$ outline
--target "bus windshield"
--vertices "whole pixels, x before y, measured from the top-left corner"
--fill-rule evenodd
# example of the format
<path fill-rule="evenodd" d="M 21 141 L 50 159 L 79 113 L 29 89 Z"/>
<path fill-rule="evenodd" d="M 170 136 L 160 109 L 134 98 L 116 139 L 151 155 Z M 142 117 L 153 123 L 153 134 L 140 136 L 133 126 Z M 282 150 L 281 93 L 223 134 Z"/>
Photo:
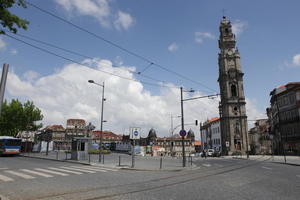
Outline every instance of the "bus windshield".
<path fill-rule="evenodd" d="M 9 139 L 11 140 L 6 140 L 5 145 L 8 146 L 21 146 L 21 140 L 17 139 Z"/>

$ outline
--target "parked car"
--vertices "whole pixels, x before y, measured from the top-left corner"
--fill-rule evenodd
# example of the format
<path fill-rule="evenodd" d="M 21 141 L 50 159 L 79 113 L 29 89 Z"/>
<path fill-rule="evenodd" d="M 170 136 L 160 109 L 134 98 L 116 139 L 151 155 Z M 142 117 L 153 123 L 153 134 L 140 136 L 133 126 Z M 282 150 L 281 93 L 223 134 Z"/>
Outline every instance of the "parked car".
<path fill-rule="evenodd" d="M 219 151 L 214 151 L 213 156 L 214 157 L 220 157 L 221 156 L 221 152 Z"/>
<path fill-rule="evenodd" d="M 215 151 L 213 150 L 215 149 L 208 149 L 207 152 L 207 156 L 212 157 L 213 157 Z"/>

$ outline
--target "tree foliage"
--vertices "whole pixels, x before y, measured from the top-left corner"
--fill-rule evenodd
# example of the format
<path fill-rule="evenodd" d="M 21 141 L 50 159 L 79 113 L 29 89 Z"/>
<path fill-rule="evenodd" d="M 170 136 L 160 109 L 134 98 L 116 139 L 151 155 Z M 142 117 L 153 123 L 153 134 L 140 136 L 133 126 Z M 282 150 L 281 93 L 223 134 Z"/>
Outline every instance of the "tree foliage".
<path fill-rule="evenodd" d="M 0 0 L 0 22 L 3 28 L 7 28 L 10 31 L 14 33 L 18 32 L 17 31 L 17 27 L 20 28 L 24 29 L 26 30 L 29 23 L 29 21 L 25 20 L 10 12 L 9 8 L 13 7 L 15 4 L 24 8 L 26 8 L 26 4 L 25 4 L 24 0 Z M 5 30 L 0 30 L 0 34 L 5 34 Z"/>
<path fill-rule="evenodd" d="M 9 104 L 6 100 L 5 100 L 3 104 L 2 110 L 0 118 L 0 135 L 14 136 L 15 137 L 19 131 L 33 131 L 37 130 L 42 127 L 42 124 L 36 124 L 36 122 L 41 120 L 43 119 L 43 115 L 41 114 L 41 110 L 34 105 L 33 102 L 28 101 L 23 104 L 18 100 L 13 99 Z"/>

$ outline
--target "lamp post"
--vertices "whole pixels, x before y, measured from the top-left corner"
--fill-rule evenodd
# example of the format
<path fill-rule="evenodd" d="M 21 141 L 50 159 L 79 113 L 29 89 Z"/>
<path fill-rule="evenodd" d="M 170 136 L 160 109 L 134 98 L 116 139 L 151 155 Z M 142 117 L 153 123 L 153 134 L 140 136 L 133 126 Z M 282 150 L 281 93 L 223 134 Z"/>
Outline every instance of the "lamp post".
<path fill-rule="evenodd" d="M 173 137 L 173 131 L 174 133 L 173 126 L 173 119 L 175 118 L 179 118 L 182 116 L 175 116 L 171 115 L 171 137 Z"/>
<path fill-rule="evenodd" d="M 103 84 L 96 83 L 94 80 L 88 80 L 89 83 L 92 83 L 97 85 L 101 87 L 102 87 L 102 100 L 101 105 L 102 103 L 101 110 L 101 116 L 100 131 L 100 140 L 99 155 L 99 162 L 101 162 L 101 155 L 102 145 L 103 125 L 104 120 L 103 119 L 103 112 L 104 102 L 106 99 L 104 97 L 104 81 Z"/>
<path fill-rule="evenodd" d="M 181 87 L 180 86 L 181 98 L 181 131 L 184 131 L 184 119 L 183 104 L 184 99 L 183 98 L 183 88 Z M 183 163 L 183 167 L 185 167 L 186 163 L 185 149 L 184 138 L 185 136 L 182 135 L 182 149 Z M 194 90 L 190 89 L 192 90 L 186 91 L 184 91 L 185 92 L 194 92 Z"/>
<path fill-rule="evenodd" d="M 196 97 L 191 98 L 183 99 L 183 92 L 194 92 L 194 90 L 192 89 L 187 91 L 183 91 L 183 89 L 184 88 L 180 87 L 181 95 L 181 127 L 183 131 L 184 129 L 184 123 L 183 106 L 183 102 L 186 101 L 194 100 L 204 98 L 213 98 L 219 95 L 220 94 L 216 94 L 204 96 Z M 185 154 L 184 137 L 183 135 L 182 137 L 182 146 L 183 162 L 183 167 L 185 167 L 185 163 L 186 159 Z"/>

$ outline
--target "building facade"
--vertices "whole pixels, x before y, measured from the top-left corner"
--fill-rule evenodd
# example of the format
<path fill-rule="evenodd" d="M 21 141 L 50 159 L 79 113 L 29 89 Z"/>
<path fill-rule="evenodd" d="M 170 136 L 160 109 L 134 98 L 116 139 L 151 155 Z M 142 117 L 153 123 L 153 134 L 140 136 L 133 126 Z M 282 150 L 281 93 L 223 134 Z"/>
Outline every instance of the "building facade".
<path fill-rule="evenodd" d="M 267 109 L 268 116 L 271 124 L 270 132 L 273 136 L 273 143 L 275 154 L 284 154 L 282 153 L 291 154 L 300 154 L 300 82 L 292 82 L 282 86 L 276 88 L 270 93 L 271 99 L 270 98 L 271 107 Z"/>
<path fill-rule="evenodd" d="M 222 152 L 222 148 L 221 141 L 222 141 L 221 136 L 221 129 L 220 118 L 216 117 L 209 120 L 208 120 L 201 125 L 200 131 L 202 143 L 204 144 L 204 149 L 214 149 L 215 151 Z"/>
<path fill-rule="evenodd" d="M 241 69 L 239 50 L 236 47 L 236 38 L 232 31 L 232 26 L 229 20 L 224 17 L 220 24 L 219 31 L 220 31 L 219 46 L 220 51 L 218 59 L 219 69 L 219 74 L 218 83 L 219 81 L 221 99 L 219 107 L 221 123 L 222 145 L 223 154 L 227 155 L 246 154 L 248 150 L 247 119 L 245 104 L 244 88 L 243 83 L 243 73 Z"/>
<path fill-rule="evenodd" d="M 268 119 L 258 119 L 254 124 L 255 126 L 249 130 L 249 138 L 250 150 L 250 154 L 255 155 L 268 155 L 273 154 L 273 149 L 271 137 L 269 133 L 270 124 Z"/>

